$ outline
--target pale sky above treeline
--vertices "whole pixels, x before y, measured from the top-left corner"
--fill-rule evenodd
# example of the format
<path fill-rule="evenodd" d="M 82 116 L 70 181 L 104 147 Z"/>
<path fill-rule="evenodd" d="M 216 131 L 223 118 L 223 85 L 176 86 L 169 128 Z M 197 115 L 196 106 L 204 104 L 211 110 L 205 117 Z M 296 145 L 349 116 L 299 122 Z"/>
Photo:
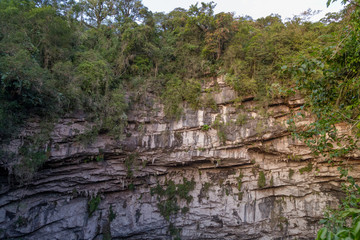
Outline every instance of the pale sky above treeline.
<path fill-rule="evenodd" d="M 216 4 L 215 13 L 222 12 L 234 12 L 236 16 L 250 16 L 255 19 L 262 17 L 265 17 L 271 14 L 279 14 L 284 21 L 287 18 L 292 18 L 296 15 L 298 15 L 309 9 L 314 10 L 321 10 L 320 13 L 312 17 L 313 22 L 323 18 L 327 12 L 339 12 L 343 7 L 339 1 L 331 4 L 329 8 L 326 7 L 326 0 L 213 0 Z M 197 0 L 142 0 L 144 5 L 154 12 L 163 12 L 167 13 L 178 7 L 188 9 L 191 4 L 196 4 Z M 211 1 L 202 1 L 206 3 Z"/>

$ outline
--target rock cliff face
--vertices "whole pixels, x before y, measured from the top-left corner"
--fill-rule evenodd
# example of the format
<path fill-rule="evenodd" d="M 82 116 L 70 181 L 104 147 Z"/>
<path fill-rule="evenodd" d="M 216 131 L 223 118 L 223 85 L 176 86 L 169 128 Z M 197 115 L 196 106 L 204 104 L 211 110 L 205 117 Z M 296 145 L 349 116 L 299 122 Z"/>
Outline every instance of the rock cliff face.
<path fill-rule="evenodd" d="M 232 103 L 237 95 L 219 80 L 219 91 L 213 94 L 218 109 L 205 109 L 196 111 L 186 108 L 181 120 L 171 121 L 165 118 L 161 106 L 150 97 L 144 103 L 132 106 L 124 139 L 117 140 L 105 135 L 99 135 L 90 145 L 79 142 L 77 137 L 85 131 L 87 124 L 80 116 L 60 119 L 51 134 L 51 145 L 50 158 L 36 175 L 32 182 L 25 185 L 8 184 L 5 167 L 2 168 L 0 203 L 0 239 L 174 239 L 178 237 L 182 239 L 313 239 L 318 228 L 317 222 L 321 217 L 326 206 L 336 206 L 341 195 L 337 167 L 329 165 L 321 159 L 314 159 L 305 145 L 293 138 L 287 129 L 286 121 L 290 116 L 299 112 L 303 101 L 299 96 L 286 99 L 276 99 L 269 103 L 265 112 L 251 97 L 243 99 L 241 105 Z M 355 172 L 359 172 L 359 164 L 355 157 L 349 160 Z M 40 126 L 33 122 L 24 133 L 34 131 Z M 21 139 L 13 141 L 9 147 L 14 149 L 21 144 Z M 312 119 L 307 115 L 299 124 L 307 125 Z"/>

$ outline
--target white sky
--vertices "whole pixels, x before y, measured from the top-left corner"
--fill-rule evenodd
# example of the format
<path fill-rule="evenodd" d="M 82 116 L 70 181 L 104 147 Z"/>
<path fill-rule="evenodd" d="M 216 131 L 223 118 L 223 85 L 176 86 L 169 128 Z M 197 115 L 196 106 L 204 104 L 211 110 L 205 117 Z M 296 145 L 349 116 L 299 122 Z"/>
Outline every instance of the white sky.
<path fill-rule="evenodd" d="M 324 17 L 327 12 L 337 12 L 342 9 L 341 1 L 339 0 L 331 5 L 327 9 L 326 4 L 327 0 L 212 0 L 217 4 L 215 10 L 216 13 L 221 12 L 235 12 L 235 16 L 243 16 L 248 15 L 255 19 L 261 17 L 265 17 L 273 13 L 281 16 L 283 20 L 287 18 L 291 18 L 296 15 L 298 15 L 309 9 L 316 10 L 323 10 L 320 14 L 314 16 L 312 20 L 316 21 Z M 144 5 L 154 12 L 164 12 L 168 13 L 177 7 L 188 9 L 190 5 L 202 1 L 190 0 L 142 0 Z M 203 0 L 203 2 L 209 2 L 211 1 Z"/>

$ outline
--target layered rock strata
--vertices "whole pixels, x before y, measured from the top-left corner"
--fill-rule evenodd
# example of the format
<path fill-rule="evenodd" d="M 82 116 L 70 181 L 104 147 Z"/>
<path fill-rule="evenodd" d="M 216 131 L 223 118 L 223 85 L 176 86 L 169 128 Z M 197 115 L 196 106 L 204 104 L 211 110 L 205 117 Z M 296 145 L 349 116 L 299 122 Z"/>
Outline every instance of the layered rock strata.
<path fill-rule="evenodd" d="M 319 226 L 317 222 L 323 215 L 325 206 L 336 206 L 341 196 L 339 176 L 336 165 L 329 165 L 326 161 L 314 158 L 307 147 L 291 135 L 287 128 L 286 121 L 299 111 L 304 99 L 297 96 L 286 99 L 274 99 L 264 107 L 250 97 L 242 99 L 241 104 L 234 104 L 236 93 L 221 81 L 218 85 L 220 90 L 213 94 L 217 108 L 194 110 L 185 107 L 183 116 L 177 121 L 165 118 L 162 105 L 150 97 L 144 103 L 134 104 L 129 114 L 125 138 L 118 140 L 101 133 L 90 145 L 79 142 L 79 136 L 87 130 L 88 124 L 82 116 L 63 118 L 59 120 L 51 134 L 50 157 L 31 182 L 20 185 L 8 180 L 6 165 L 2 166 L 0 205 L 0 239 L 174 239 L 178 236 L 182 239 L 313 239 Z M 25 135 L 35 133 L 39 127 L 34 121 L 26 128 Z M 355 157 L 348 160 L 355 173 L 359 171 L 359 160 Z M 21 139 L 16 139 L 7 147 L 15 151 L 21 144 Z M 298 127 L 309 124 L 312 119 L 307 115 L 298 122 Z"/>

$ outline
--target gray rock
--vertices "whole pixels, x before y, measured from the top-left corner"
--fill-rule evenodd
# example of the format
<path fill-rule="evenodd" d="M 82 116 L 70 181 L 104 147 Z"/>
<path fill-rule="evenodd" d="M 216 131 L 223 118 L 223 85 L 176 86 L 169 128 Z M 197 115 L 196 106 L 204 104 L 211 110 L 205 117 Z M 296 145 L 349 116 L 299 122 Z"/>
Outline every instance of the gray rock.
<path fill-rule="evenodd" d="M 297 97 L 287 101 L 279 99 L 268 109 L 272 112 L 265 117 L 253 109 L 257 102 L 246 100 L 241 111 L 230 104 L 236 98 L 235 91 L 221 84 L 221 91 L 214 96 L 219 112 L 185 109 L 185 115 L 177 122 L 166 119 L 162 111 L 163 107 L 154 101 L 154 107 L 143 105 L 134 105 L 128 119 L 127 135 L 121 142 L 105 135 L 98 136 L 91 144 L 85 145 L 76 141 L 78 135 L 84 132 L 91 124 L 87 123 L 82 116 L 60 119 L 51 135 L 52 144 L 50 158 L 33 180 L 25 185 L 17 186 L 2 183 L 0 199 L 0 238 L 46 239 L 171 239 L 169 228 L 171 222 L 180 232 L 181 239 L 313 239 L 319 226 L 317 222 L 327 205 L 337 206 L 339 198 L 338 192 L 340 184 L 336 168 L 318 159 L 313 159 L 308 148 L 302 143 L 292 138 L 287 130 L 286 120 L 290 113 L 298 111 L 304 99 Z M 159 203 L 165 203 L 166 197 L 151 193 L 158 183 L 166 188 L 171 180 L 178 184 L 183 183 L 183 178 L 195 181 L 194 189 L 187 194 L 193 198 L 188 203 L 183 199 L 177 199 L 177 205 L 183 210 L 169 216 L 169 222 L 161 214 Z M 219 113 L 223 119 L 226 138 L 225 143 L 220 143 L 218 130 L 212 128 L 206 132 L 200 128 L 206 124 L 210 126 Z M 238 114 L 245 112 L 248 117 L 247 121 L 241 125 L 234 123 Z M 354 175 L 358 175 L 360 168 L 359 159 L 348 162 L 352 165 Z M 299 169 L 307 165 L 311 158 L 314 170 L 300 174 Z M 24 134 L 39 131 L 36 121 L 24 130 Z M 15 153 L 21 142 L 16 138 L 7 148 Z M 260 187 L 258 183 L 260 170 L 265 174 L 265 185 Z M 92 203 L 91 196 L 100 196 L 100 204 Z M 298 124 L 305 125 L 312 121 L 309 116 Z M 90 204 L 95 208 L 94 213 L 90 216 L 88 209 Z M 94 161 L 102 153 L 104 160 Z M 0 167 L 6 169 L 8 165 L 4 163 Z"/>

